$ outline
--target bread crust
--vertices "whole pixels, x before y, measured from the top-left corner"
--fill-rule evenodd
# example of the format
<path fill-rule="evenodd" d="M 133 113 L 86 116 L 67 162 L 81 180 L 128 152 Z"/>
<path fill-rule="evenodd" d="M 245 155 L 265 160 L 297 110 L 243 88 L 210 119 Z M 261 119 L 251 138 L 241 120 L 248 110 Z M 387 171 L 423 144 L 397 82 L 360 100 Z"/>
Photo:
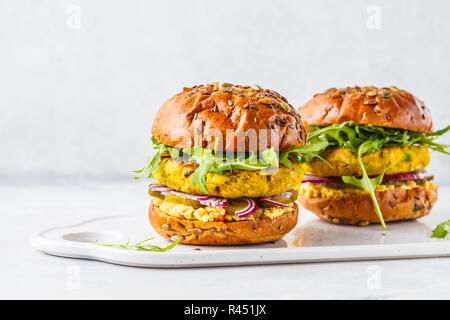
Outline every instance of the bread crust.
<path fill-rule="evenodd" d="M 324 126 L 342 123 L 348 121 L 353 121 L 359 124 L 371 124 L 386 127 L 403 129 L 413 131 L 429 133 L 433 132 L 433 126 L 430 112 L 421 100 L 409 93 L 396 87 L 382 88 L 381 89 L 371 86 L 365 87 L 350 87 L 339 89 L 332 88 L 322 93 L 316 95 L 298 110 L 305 125 L 315 125 Z"/>
<path fill-rule="evenodd" d="M 367 225 L 371 223 L 379 223 L 379 219 L 375 213 L 372 201 L 368 193 L 355 196 L 344 197 L 337 199 L 324 199 L 318 198 L 308 199 L 299 197 L 298 200 L 303 207 L 325 220 L 337 224 L 360 225 Z M 398 188 L 391 190 L 379 192 L 375 192 L 376 197 L 385 221 L 395 221 L 415 219 L 423 217 L 429 213 L 437 199 L 438 192 L 437 188 L 429 188 L 418 187 L 411 189 L 404 189 Z"/>
<path fill-rule="evenodd" d="M 149 217 L 151 224 L 155 231 L 163 237 L 168 238 L 175 236 L 182 236 L 182 244 L 205 245 L 234 245 L 260 243 L 278 240 L 295 227 L 298 220 L 298 205 L 295 203 L 292 211 L 273 219 L 248 220 L 231 222 L 205 222 L 197 220 L 193 220 L 181 219 L 167 215 L 161 210 L 150 203 L 149 212 Z"/>
<path fill-rule="evenodd" d="M 286 99 L 274 91 L 267 89 L 263 90 L 258 86 L 237 86 L 221 83 L 204 85 L 187 88 L 166 101 L 158 111 L 153 123 L 152 132 L 156 139 L 166 145 L 189 148 L 195 145 L 208 149 L 214 149 L 222 151 L 261 151 L 272 147 L 276 150 L 289 150 L 292 146 L 301 147 L 306 141 L 306 134 L 299 115 Z M 277 135 L 279 139 L 271 139 L 272 134 Z"/>

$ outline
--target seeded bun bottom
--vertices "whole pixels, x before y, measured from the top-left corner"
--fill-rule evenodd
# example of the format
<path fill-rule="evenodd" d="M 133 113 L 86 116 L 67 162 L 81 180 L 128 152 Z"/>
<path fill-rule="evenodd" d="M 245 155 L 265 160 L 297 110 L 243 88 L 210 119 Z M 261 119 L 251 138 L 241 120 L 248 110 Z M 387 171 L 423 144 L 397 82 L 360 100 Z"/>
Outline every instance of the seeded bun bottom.
<path fill-rule="evenodd" d="M 161 210 L 150 203 L 149 212 L 149 217 L 151 225 L 158 234 L 165 238 L 170 238 L 174 236 L 182 236 L 182 244 L 203 245 L 233 245 L 261 243 L 278 240 L 290 231 L 296 226 L 298 219 L 298 205 L 295 203 L 292 211 L 273 219 L 250 220 L 231 222 L 205 222 L 197 220 L 192 220 L 180 219 L 166 214 Z"/>
<path fill-rule="evenodd" d="M 323 199 L 319 198 L 307 199 L 299 197 L 298 201 L 303 207 L 326 221 L 337 224 L 356 225 L 364 226 L 373 223 L 379 223 L 379 219 L 374 210 L 373 204 L 369 194 L 352 196 L 335 199 Z M 411 189 L 397 189 L 375 193 L 381 211 L 386 222 L 416 219 L 423 217 L 429 213 L 437 199 L 438 193 L 438 188 L 428 188 L 419 187 Z"/>

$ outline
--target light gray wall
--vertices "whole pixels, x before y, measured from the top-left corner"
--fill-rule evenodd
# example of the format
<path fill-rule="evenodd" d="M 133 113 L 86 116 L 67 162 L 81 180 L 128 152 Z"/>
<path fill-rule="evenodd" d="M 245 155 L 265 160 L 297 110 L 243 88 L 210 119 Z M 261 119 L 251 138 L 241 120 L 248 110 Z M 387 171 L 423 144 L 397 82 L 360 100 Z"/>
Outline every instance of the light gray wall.
<path fill-rule="evenodd" d="M 300 106 L 315 93 L 330 87 L 372 84 L 381 86 L 394 85 L 409 90 L 426 102 L 432 113 L 437 129 L 450 123 L 450 1 L 436 1 L 348 1 L 248 1 L 244 0 L 210 1 L 146 1 L 76 0 L 31 1 L 1 0 L 0 10 L 0 175 L 20 177 L 66 176 L 131 177 L 130 171 L 141 167 L 150 153 L 150 129 L 155 112 L 164 100 L 179 91 L 183 86 L 215 81 L 223 81 L 244 84 L 256 83 L 284 94 L 293 105 Z M 442 182 L 450 182 L 450 159 L 434 153 L 431 169 Z M 441 140 L 450 144 L 450 136 Z"/>

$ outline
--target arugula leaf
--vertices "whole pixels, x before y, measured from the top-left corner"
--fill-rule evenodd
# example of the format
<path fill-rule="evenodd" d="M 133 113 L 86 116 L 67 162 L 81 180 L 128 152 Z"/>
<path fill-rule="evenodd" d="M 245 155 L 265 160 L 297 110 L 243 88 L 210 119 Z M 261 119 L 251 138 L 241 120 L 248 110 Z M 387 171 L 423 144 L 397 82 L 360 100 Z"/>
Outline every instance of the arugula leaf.
<path fill-rule="evenodd" d="M 347 149 L 357 158 L 363 174 L 361 178 L 346 176 L 342 177 L 343 182 L 347 183 L 368 191 L 371 197 L 376 213 L 384 229 L 385 224 L 374 193 L 375 187 L 382 182 L 384 173 L 377 177 L 371 179 L 367 174 L 366 170 L 362 161 L 362 155 L 367 152 L 374 151 L 384 147 L 395 146 L 399 146 L 422 145 L 432 150 L 448 154 L 450 154 L 446 149 L 450 147 L 449 145 L 438 144 L 434 140 L 450 130 L 450 126 L 430 134 L 399 129 L 382 127 L 369 124 L 360 125 L 352 121 L 322 127 L 318 126 L 312 126 L 313 130 L 308 135 L 308 143 L 301 148 L 310 151 L 309 161 L 316 156 L 320 158 L 319 154 L 330 147 L 342 147 Z M 410 157 L 406 157 L 404 161 L 410 161 Z"/>
<path fill-rule="evenodd" d="M 279 160 L 276 153 L 273 148 L 269 148 L 261 152 L 261 154 L 263 162 L 268 164 L 270 168 L 271 167 L 278 167 L 279 163 Z M 290 161 L 288 166 L 287 164 L 288 167 L 290 167 Z M 283 153 L 286 154 L 288 153 Z"/>
<path fill-rule="evenodd" d="M 165 247 L 160 247 L 155 245 L 147 244 L 145 243 L 153 239 L 155 237 L 151 237 L 133 245 L 130 245 L 129 242 L 128 242 L 124 244 L 106 244 L 94 242 L 91 243 L 94 244 L 109 247 L 113 247 L 123 249 L 141 251 L 163 252 L 164 252 L 171 249 L 177 245 L 181 240 L 181 238 L 179 238 L 175 241 L 169 245 Z"/>
<path fill-rule="evenodd" d="M 431 236 L 429 237 L 440 238 L 444 238 L 448 235 L 450 227 L 450 220 L 448 220 L 446 221 L 441 223 L 437 225 L 437 226 L 433 231 Z"/>
<path fill-rule="evenodd" d="M 161 158 L 161 152 L 157 151 L 152 158 L 149 159 L 144 167 L 140 170 L 133 171 L 140 174 L 138 175 L 140 176 L 134 177 L 134 179 L 138 179 L 142 177 L 143 175 L 147 174 L 150 179 L 152 176 L 152 172 L 156 171 L 159 165 Z"/>
<path fill-rule="evenodd" d="M 433 137 L 437 137 L 442 135 L 446 133 L 450 130 L 450 125 L 440 130 L 434 132 L 427 135 L 428 137 L 432 136 Z"/>
<path fill-rule="evenodd" d="M 208 192 L 207 185 L 206 187 L 206 182 L 207 174 L 215 164 L 214 159 L 210 158 L 205 161 L 201 161 L 199 166 L 195 171 L 193 175 L 192 182 L 193 185 L 200 185 L 201 189 L 205 192 Z"/>
<path fill-rule="evenodd" d="M 407 154 L 405 154 L 403 161 L 408 162 L 412 161 L 411 160 L 411 156 L 408 152 Z"/>
<path fill-rule="evenodd" d="M 319 154 L 322 152 L 330 145 L 328 141 L 314 141 L 314 143 L 308 143 L 303 146 L 299 148 L 295 148 L 293 147 L 289 150 L 284 152 L 288 157 L 294 159 L 299 163 L 310 161 L 314 158 L 319 157 Z"/>
<path fill-rule="evenodd" d="M 337 146 L 347 148 L 356 156 L 360 144 L 368 140 L 378 143 L 380 147 L 397 146 L 423 145 L 435 151 L 441 152 L 446 154 L 450 154 L 446 149 L 450 147 L 449 145 L 439 144 L 433 141 L 450 130 L 450 126 L 429 134 L 393 128 L 382 127 L 369 124 L 361 125 L 351 121 L 340 124 L 336 124 L 323 127 L 317 126 L 312 126 L 314 130 L 308 134 L 308 145 L 326 141 L 328 143 L 328 147 L 333 146 Z"/>
<path fill-rule="evenodd" d="M 139 179 L 143 176 L 147 174 L 148 178 L 152 178 L 152 173 L 158 169 L 160 161 L 161 161 L 161 155 L 164 153 L 168 153 L 172 155 L 174 152 L 171 148 L 161 143 L 153 136 L 151 138 L 153 148 L 157 150 L 156 151 L 154 155 L 147 162 L 143 168 L 139 170 L 134 171 L 132 172 L 139 173 L 138 177 L 134 177 L 134 179 Z"/>
<path fill-rule="evenodd" d="M 369 177 L 365 168 L 362 161 L 362 154 L 373 150 L 379 146 L 372 141 L 368 140 L 360 145 L 357 156 L 358 162 L 362 170 L 363 175 L 360 179 L 354 176 L 342 176 L 343 183 L 347 183 L 368 191 L 373 203 L 375 211 L 378 217 L 383 228 L 386 229 L 386 227 L 383 216 L 379 207 L 377 200 L 375 196 L 375 188 L 383 181 L 384 172 L 380 175 L 376 177 L 372 178 Z"/>

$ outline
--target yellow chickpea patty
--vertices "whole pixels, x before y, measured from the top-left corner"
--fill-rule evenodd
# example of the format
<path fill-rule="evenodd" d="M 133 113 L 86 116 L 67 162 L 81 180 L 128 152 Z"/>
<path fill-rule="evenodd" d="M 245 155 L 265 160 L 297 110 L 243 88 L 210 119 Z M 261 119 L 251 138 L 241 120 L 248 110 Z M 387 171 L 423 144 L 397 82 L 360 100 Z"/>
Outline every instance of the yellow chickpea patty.
<path fill-rule="evenodd" d="M 316 184 L 307 182 L 309 183 L 303 183 L 300 188 L 299 197 L 305 199 L 314 199 L 318 198 L 323 199 L 337 199 L 344 198 L 357 195 L 368 194 L 368 191 L 361 189 L 348 185 L 343 184 L 339 186 L 339 188 L 332 187 L 332 185 L 326 184 Z M 433 183 L 428 181 L 422 184 L 418 184 L 414 181 L 407 181 L 403 184 L 398 185 L 382 184 L 378 185 L 375 189 L 375 192 L 380 192 L 397 189 L 404 189 L 408 190 L 420 187 L 427 189 L 437 189 L 438 187 Z"/>
<path fill-rule="evenodd" d="M 292 162 L 291 169 L 281 165 L 277 171 L 271 174 L 260 170 L 255 171 L 237 170 L 220 174 L 209 172 L 207 175 L 206 185 L 209 192 L 204 192 L 199 185 L 193 186 L 192 181 L 193 174 L 198 165 L 196 164 L 188 164 L 176 161 L 170 158 L 163 158 L 160 163 L 158 170 L 152 174 L 158 182 L 176 190 L 191 194 L 207 195 L 216 196 L 227 198 L 250 197 L 261 197 L 279 194 L 291 189 L 298 189 L 303 179 L 303 170 L 302 165 Z"/>
<path fill-rule="evenodd" d="M 379 175 L 386 169 L 385 174 L 389 175 L 423 170 L 429 164 L 430 156 L 428 149 L 424 146 L 404 146 L 400 147 L 388 147 L 382 148 L 376 151 L 366 153 L 362 157 L 363 164 L 367 171 L 368 175 Z M 357 158 L 346 148 L 329 148 L 319 155 L 326 160 L 332 167 L 331 167 L 322 160 L 317 158 L 303 165 L 305 173 L 311 173 L 322 177 L 345 176 L 361 176 L 362 174 Z"/>
<path fill-rule="evenodd" d="M 169 215 L 178 218 L 190 220 L 199 220 L 205 222 L 223 221 L 227 222 L 249 220 L 256 220 L 268 218 L 273 219 L 291 211 L 294 205 L 293 202 L 289 204 L 289 208 L 275 207 L 263 208 L 259 208 L 251 215 L 239 219 L 235 214 L 226 212 L 225 208 L 221 207 L 209 207 L 207 206 L 196 208 L 185 203 L 179 203 L 155 197 L 151 197 L 153 205 Z"/>

